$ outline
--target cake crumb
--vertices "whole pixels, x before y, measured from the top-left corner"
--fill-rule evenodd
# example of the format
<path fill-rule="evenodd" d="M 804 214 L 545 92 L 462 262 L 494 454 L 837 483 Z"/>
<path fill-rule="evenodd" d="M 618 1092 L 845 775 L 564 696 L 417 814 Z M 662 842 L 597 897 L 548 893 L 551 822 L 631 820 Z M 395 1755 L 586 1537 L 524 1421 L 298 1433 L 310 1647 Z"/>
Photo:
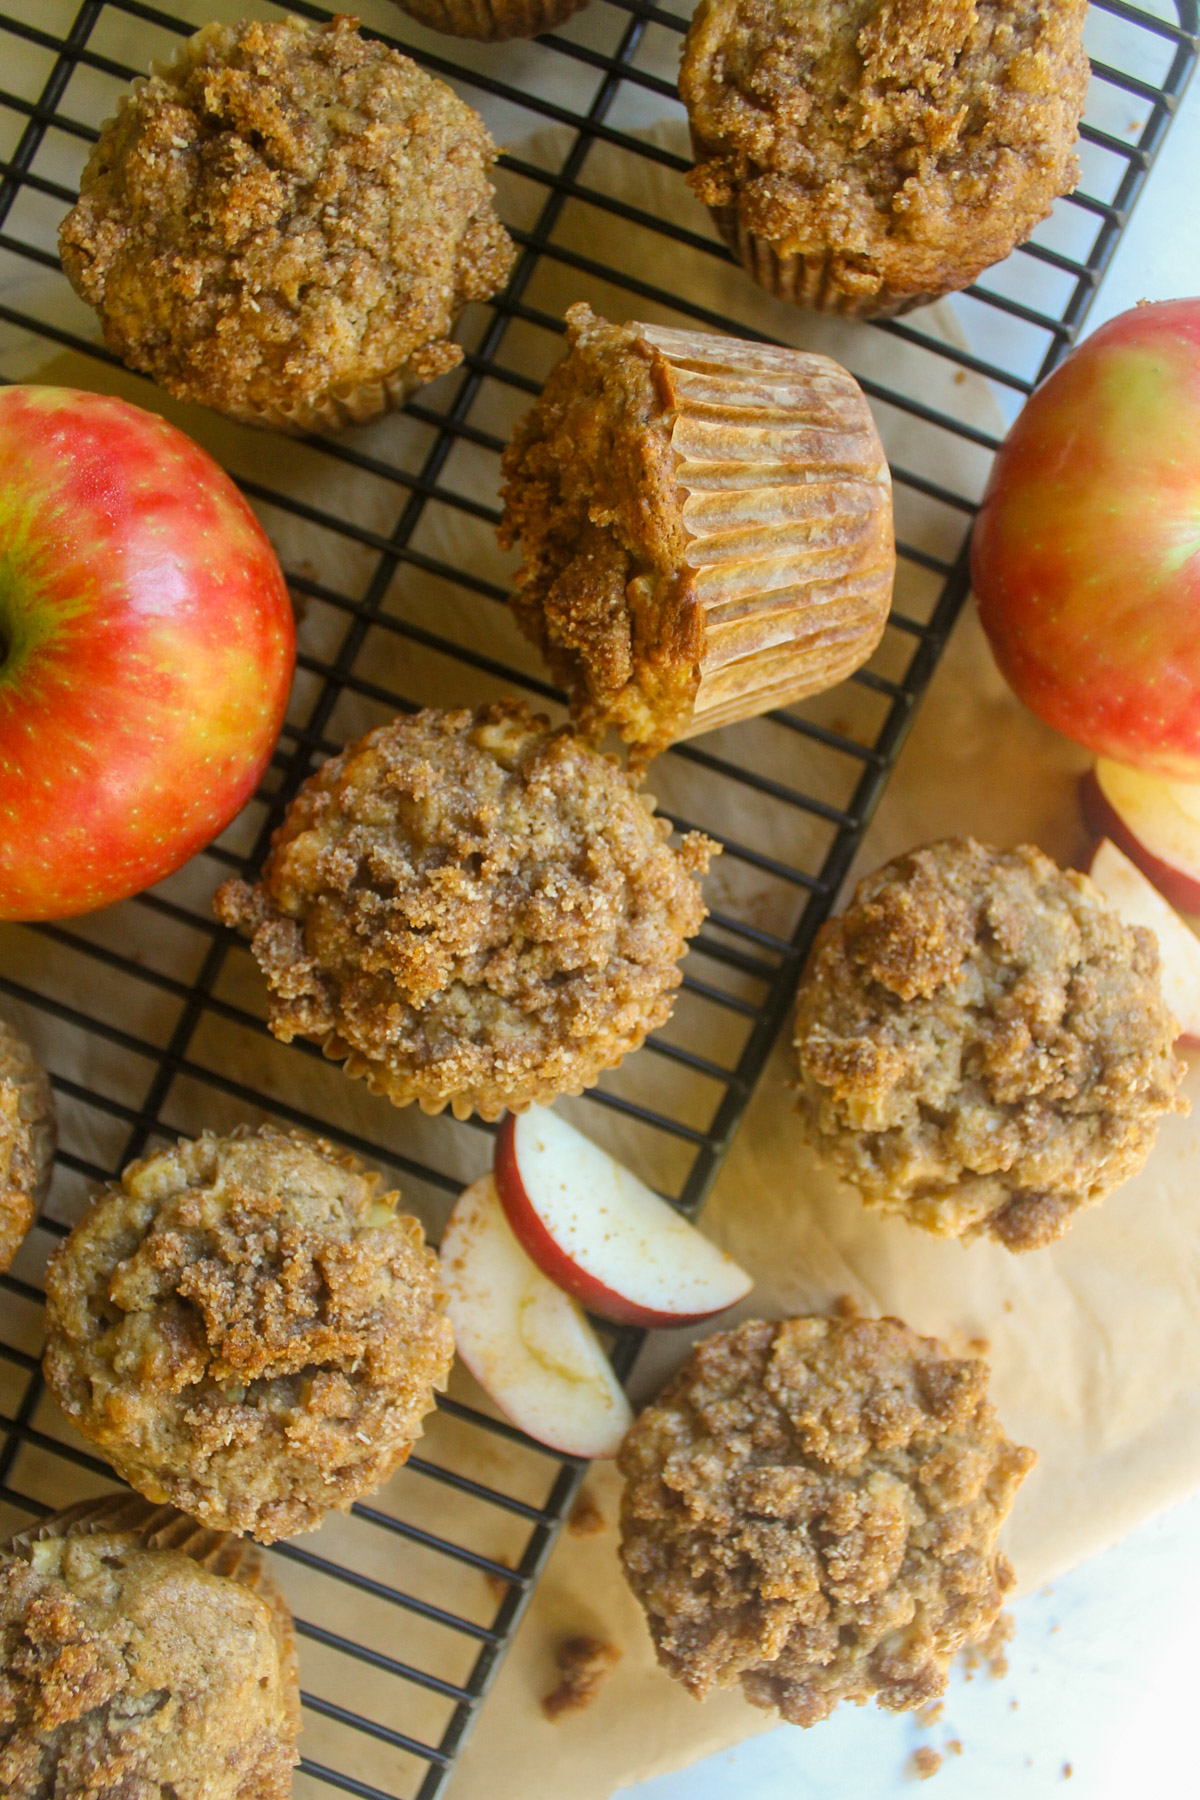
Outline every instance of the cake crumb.
<path fill-rule="evenodd" d="M 982 1356 L 989 1355 L 991 1347 L 990 1340 L 985 1336 L 978 1335 L 968 1338 L 967 1344 L 972 1353 Z"/>
<path fill-rule="evenodd" d="M 604 1517 L 591 1494 L 584 1490 L 579 1497 L 567 1523 L 567 1530 L 572 1537 L 583 1539 L 590 1539 L 602 1534 L 606 1528 L 606 1522 Z"/>
<path fill-rule="evenodd" d="M 1062 1772 L 1062 1779 L 1068 1779 L 1072 1778 L 1074 1772 L 1072 1763 L 1068 1761 L 1063 1763 Z"/>
<path fill-rule="evenodd" d="M 509 1594 L 511 1585 L 507 1578 L 497 1572 L 487 1571 L 484 1575 L 484 1581 L 489 1591 L 498 1603 L 503 1601 Z M 509 1560 L 505 1555 L 497 1554 L 491 1560 L 506 1567 L 511 1567 Z"/>
<path fill-rule="evenodd" d="M 934 1776 L 942 1766 L 943 1759 L 941 1753 L 930 1746 L 921 1746 L 914 1751 L 910 1761 L 910 1775 L 917 1779 L 926 1780 Z"/>
<path fill-rule="evenodd" d="M 541 1704 L 545 1716 L 553 1722 L 563 1714 L 580 1711 L 590 1703 L 604 1679 L 620 1658 L 621 1650 L 612 1643 L 585 1634 L 565 1639 L 558 1647 L 554 1658 L 561 1677 L 557 1686 L 542 1697 Z"/>
<path fill-rule="evenodd" d="M 944 1701 L 938 1700 L 923 1706 L 916 1715 L 918 1724 L 923 1728 L 928 1729 L 940 1722 L 944 1714 Z"/>
<path fill-rule="evenodd" d="M 832 1312 L 835 1317 L 848 1320 L 855 1320 L 863 1317 L 863 1310 L 857 1298 L 852 1294 L 848 1292 L 836 1296 L 832 1304 Z"/>
<path fill-rule="evenodd" d="M 961 1740 L 957 1738 L 953 1738 L 946 1741 L 944 1748 L 946 1752 L 955 1756 L 961 1756 L 963 1752 L 963 1746 Z"/>
<path fill-rule="evenodd" d="M 1006 1314 L 1011 1314 L 1013 1310 L 1013 1301 L 1006 1299 L 1003 1302 L 1003 1309 Z"/>

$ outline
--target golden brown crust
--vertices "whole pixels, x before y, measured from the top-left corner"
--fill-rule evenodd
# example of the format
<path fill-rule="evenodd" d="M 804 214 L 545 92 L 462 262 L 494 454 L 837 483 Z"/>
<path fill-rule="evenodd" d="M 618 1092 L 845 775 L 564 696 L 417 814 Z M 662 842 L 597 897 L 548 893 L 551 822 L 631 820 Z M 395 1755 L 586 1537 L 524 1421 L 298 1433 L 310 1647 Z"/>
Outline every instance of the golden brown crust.
<path fill-rule="evenodd" d="M 801 985 L 796 1024 L 801 1119 L 806 1138 L 872 1203 L 941 1235 L 990 1234 L 1015 1251 L 1039 1247 L 1062 1234 L 1078 1209 L 1101 1198 L 1140 1167 L 1151 1149 L 1160 1115 L 1183 1106 L 1176 1092 L 1182 1068 L 1172 1051 L 1175 1028 L 1162 997 L 1154 935 L 1123 924 L 1086 877 L 1062 871 L 1032 846 L 997 851 L 969 840 L 947 840 L 900 857 L 861 882 L 846 913 L 823 927 Z"/>
<path fill-rule="evenodd" d="M 8 1269 L 33 1220 L 50 1180 L 56 1139 L 54 1100 L 49 1081 L 22 1037 L 0 1018 L 0 1272 Z"/>
<path fill-rule="evenodd" d="M 360 36 L 352 19 L 340 18 L 321 30 L 293 21 L 206 26 L 149 80 L 137 83 L 103 132 L 85 170 L 79 202 L 62 223 L 59 244 L 65 270 L 78 292 L 98 310 L 108 343 L 132 366 L 151 374 L 178 399 L 197 400 L 253 422 L 301 426 L 337 422 L 336 399 L 359 411 L 361 399 L 433 379 L 462 360 L 448 333 L 464 303 L 494 294 L 506 279 L 515 251 L 493 213 L 487 172 L 496 151 L 478 116 L 445 85 L 393 50 Z"/>
<path fill-rule="evenodd" d="M 813 258 L 831 284 L 853 297 L 933 295 L 964 286 L 1023 241 L 1079 176 L 1072 149 L 1086 94 L 1089 64 L 1080 42 L 1087 0 L 793 0 L 702 0 L 688 35 L 679 82 L 698 156 L 690 182 L 733 235 L 738 225 L 785 255 Z"/>
<path fill-rule="evenodd" d="M 897 1320 L 806 1319 L 746 1324 L 700 1343 L 660 1398 L 640 1415 L 623 1443 L 622 1564 L 647 1617 L 661 1663 L 697 1697 L 739 1681 L 748 1700 L 803 1726 L 820 1721 L 840 1700 L 867 1701 L 897 1710 L 918 1707 L 945 1690 L 947 1662 L 963 1645 L 986 1635 L 1014 1578 L 995 1541 L 1017 1488 L 1036 1458 L 1007 1440 L 986 1397 L 987 1368 L 980 1360 L 953 1360 L 935 1339 L 922 1339 Z"/>
<path fill-rule="evenodd" d="M 505 449 L 501 543 L 521 545 L 523 558 L 512 603 L 517 621 L 546 657 L 584 731 L 599 738 L 610 727 L 651 754 L 677 739 L 827 688 L 865 661 L 879 640 L 889 609 L 895 561 L 889 472 L 867 402 L 853 377 L 828 358 L 724 337 L 636 324 L 610 325 L 581 302 L 567 311 L 569 349 Z"/>
<path fill-rule="evenodd" d="M 0 1792 L 27 1800 L 52 1800 L 66 1795 L 95 1800 L 288 1800 L 296 1755 L 299 1703 L 290 1614 L 254 1559 L 239 1558 L 234 1574 L 214 1574 L 182 1550 L 151 1548 L 137 1531 L 93 1530 L 56 1535 L 53 1520 L 0 1555 Z"/>
<path fill-rule="evenodd" d="M 587 4 L 589 0 L 395 0 L 408 14 L 433 28 L 456 36 L 485 41 L 500 41 L 518 37 L 532 37 L 554 29 Z"/>
<path fill-rule="evenodd" d="M 252 1534 L 263 1542 L 318 1526 L 324 1514 L 379 1486 L 408 1455 L 449 1369 L 454 1351 L 435 1259 L 416 1220 L 396 1211 L 397 1194 L 380 1194 L 381 1178 L 321 1140 L 264 1127 L 223 1139 L 207 1134 L 132 1164 L 100 1195 L 56 1255 L 47 1274 L 46 1380 L 69 1418 L 143 1495 L 171 1501 L 208 1525 Z"/>
<path fill-rule="evenodd" d="M 490 1118 L 587 1087 L 667 1019 L 680 974 L 677 963 L 705 915 L 696 878 L 715 847 L 693 833 L 674 851 L 662 841 L 668 832 L 617 765 L 515 703 L 497 703 L 474 712 L 429 710 L 378 729 L 322 766 L 291 803 L 258 886 L 227 882 L 214 899 L 219 918 L 246 931 L 271 988 L 270 1026 L 278 1037 L 309 1036 L 394 1102 Z"/>

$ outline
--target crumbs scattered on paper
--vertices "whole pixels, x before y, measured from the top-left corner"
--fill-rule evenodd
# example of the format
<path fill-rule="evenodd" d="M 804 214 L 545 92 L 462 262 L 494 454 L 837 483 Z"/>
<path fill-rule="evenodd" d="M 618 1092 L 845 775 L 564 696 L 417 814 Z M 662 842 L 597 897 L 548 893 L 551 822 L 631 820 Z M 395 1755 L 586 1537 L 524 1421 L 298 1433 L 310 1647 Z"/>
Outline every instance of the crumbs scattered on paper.
<path fill-rule="evenodd" d="M 567 1523 L 567 1529 L 570 1535 L 576 1538 L 587 1539 L 595 1537 L 603 1533 L 606 1528 L 606 1522 L 602 1513 L 590 1493 L 584 1489 L 579 1497 Z"/>
<path fill-rule="evenodd" d="M 585 1635 L 565 1639 L 558 1647 L 554 1658 L 560 1675 L 559 1684 L 541 1699 L 542 1710 L 548 1719 L 555 1720 L 564 1714 L 581 1710 L 589 1704 L 603 1681 L 621 1656 L 621 1650 L 612 1643 Z"/>
<path fill-rule="evenodd" d="M 930 1746 L 921 1746 L 913 1752 L 910 1762 L 910 1774 L 917 1779 L 926 1780 L 937 1774 L 943 1764 L 942 1754 Z"/>

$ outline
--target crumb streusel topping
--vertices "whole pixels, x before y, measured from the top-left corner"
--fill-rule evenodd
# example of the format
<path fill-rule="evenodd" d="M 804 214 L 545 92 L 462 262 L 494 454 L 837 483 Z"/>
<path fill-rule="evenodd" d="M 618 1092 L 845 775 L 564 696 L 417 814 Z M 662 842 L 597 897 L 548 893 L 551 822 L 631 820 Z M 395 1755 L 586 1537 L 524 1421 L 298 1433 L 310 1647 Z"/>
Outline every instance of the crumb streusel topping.
<path fill-rule="evenodd" d="M 0 1565 L 0 1793 L 19 1800 L 240 1800 L 288 1800 L 300 1719 L 290 1624 L 281 1600 L 228 1577 L 208 1572 L 180 1550 L 145 1549 L 134 1533 L 102 1533 L 39 1541 Z"/>
<path fill-rule="evenodd" d="M 1086 876 L 1061 871 L 1035 847 L 996 850 L 969 840 L 945 840 L 900 857 L 861 882 L 847 911 L 823 927 L 801 984 L 796 1019 L 800 1115 L 806 1138 L 868 1201 L 941 1235 L 990 1234 L 1015 1251 L 1038 1247 L 1063 1234 L 1078 1209 L 1101 1198 L 1144 1164 L 1163 1113 L 1179 1109 L 1175 1027 L 1162 997 L 1157 946 L 1149 930 L 1124 925 Z"/>
<path fill-rule="evenodd" d="M 836 256 L 838 283 L 848 292 L 939 292 L 964 285 L 1023 240 L 1079 177 L 1072 149 L 1086 94 L 1089 64 L 1080 42 L 1087 0 L 776 0 L 701 0 L 686 43 L 680 81 L 697 148 L 697 166 L 689 178 L 700 197 L 715 208 L 735 206 L 744 226 L 788 254 Z"/>
<path fill-rule="evenodd" d="M 839 1701 L 867 1701 L 898 1710 L 918 1707 L 945 1690 L 948 1661 L 961 1647 L 988 1634 L 1014 1578 L 996 1537 L 1035 1455 L 1007 1441 L 986 1396 L 987 1368 L 981 1360 L 956 1358 L 896 1320 L 802 1318 L 778 1323 L 751 1322 L 700 1343 L 662 1395 L 634 1422 L 618 1457 L 626 1481 L 621 1520 L 623 1568 L 646 1613 L 661 1663 L 697 1697 L 740 1681 L 747 1700 L 805 1727 L 825 1718 Z"/>
<path fill-rule="evenodd" d="M 136 1161 L 94 1203 L 55 1256 L 48 1271 L 45 1372 L 49 1386 L 73 1424 L 104 1451 L 120 1474 L 151 1500 L 169 1500 L 209 1526 L 251 1534 L 264 1542 L 318 1526 L 324 1513 L 378 1487 L 407 1456 L 449 1373 L 454 1348 L 436 1263 L 417 1220 L 396 1211 L 397 1193 L 381 1193 L 381 1178 L 321 1140 L 265 1127 L 223 1138 L 208 1134 Z"/>
<path fill-rule="evenodd" d="M 0 1272 L 8 1269 L 32 1221 L 49 1179 L 56 1140 L 54 1101 L 50 1082 L 22 1037 L 0 1018 Z"/>
<path fill-rule="evenodd" d="M 329 761 L 306 783 L 289 807 L 258 886 L 227 882 L 215 898 L 219 918 L 246 931 L 271 989 L 270 1024 L 278 1038 L 310 1037 L 394 1102 L 491 1118 L 585 1088 L 668 1018 L 683 952 L 705 915 L 697 880 L 715 846 L 690 833 L 676 851 L 664 842 L 668 831 L 617 764 L 515 703 L 496 703 L 474 712 L 428 710 L 376 730 Z"/>
<path fill-rule="evenodd" d="M 327 395 L 400 374 L 415 385 L 456 366 L 463 352 L 448 337 L 463 304 L 493 295 L 506 280 L 515 251 L 494 213 L 487 173 L 496 151 L 479 117 L 445 83 L 421 72 L 410 59 L 360 35 L 353 20 L 342 16 L 320 30 L 295 20 L 205 26 L 170 63 L 133 88 L 103 132 L 84 173 L 80 200 L 63 222 L 59 248 L 71 283 L 100 313 L 107 341 L 132 366 L 151 374 L 174 395 L 251 418 L 295 411 L 298 419 Z"/>

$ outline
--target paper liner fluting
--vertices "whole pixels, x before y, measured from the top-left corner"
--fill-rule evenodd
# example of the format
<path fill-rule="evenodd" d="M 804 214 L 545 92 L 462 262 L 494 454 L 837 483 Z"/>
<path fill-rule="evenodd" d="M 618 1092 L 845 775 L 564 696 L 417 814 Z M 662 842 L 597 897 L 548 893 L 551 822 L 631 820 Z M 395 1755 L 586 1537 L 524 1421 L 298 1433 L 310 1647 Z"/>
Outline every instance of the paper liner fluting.
<path fill-rule="evenodd" d="M 748 229 L 740 218 L 736 204 L 708 208 L 719 233 L 757 284 L 769 293 L 796 306 L 824 312 L 834 312 L 866 319 L 894 317 L 933 302 L 940 295 L 931 292 L 901 293 L 881 284 L 873 285 L 831 252 L 812 254 L 781 252 L 773 242 Z"/>
<path fill-rule="evenodd" d="M 831 687 L 866 661 L 880 639 L 890 606 L 895 567 L 890 471 L 866 398 L 852 375 L 828 357 L 711 335 L 640 325 L 633 327 L 661 359 L 656 374 L 673 410 L 672 443 L 693 597 L 702 614 L 703 636 L 690 718 L 678 736 L 691 736 Z"/>
<path fill-rule="evenodd" d="M 532 37 L 551 30 L 562 23 L 587 4 L 589 0 L 396 0 L 411 17 L 437 30 L 456 36 L 487 41 L 495 41 L 518 37 Z"/>

